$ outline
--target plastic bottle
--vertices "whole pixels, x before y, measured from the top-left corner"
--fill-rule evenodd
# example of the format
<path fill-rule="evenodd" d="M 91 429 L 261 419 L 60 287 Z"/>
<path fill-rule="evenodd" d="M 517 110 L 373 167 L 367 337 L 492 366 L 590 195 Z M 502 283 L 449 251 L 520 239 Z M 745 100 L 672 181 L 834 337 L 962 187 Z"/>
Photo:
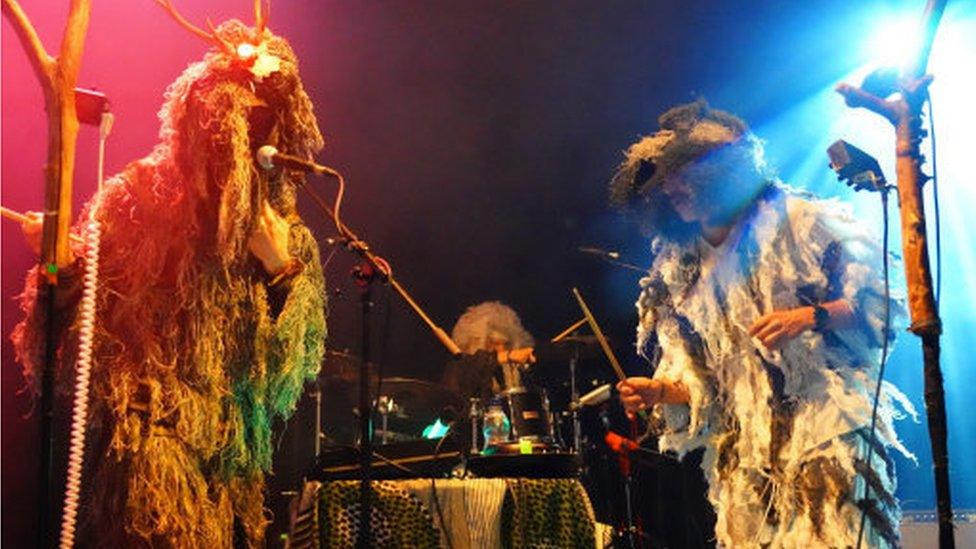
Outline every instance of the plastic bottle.
<path fill-rule="evenodd" d="M 488 407 L 484 417 L 483 432 L 486 449 L 495 444 L 504 443 L 509 441 L 511 426 L 508 418 L 500 405 L 493 404 Z"/>

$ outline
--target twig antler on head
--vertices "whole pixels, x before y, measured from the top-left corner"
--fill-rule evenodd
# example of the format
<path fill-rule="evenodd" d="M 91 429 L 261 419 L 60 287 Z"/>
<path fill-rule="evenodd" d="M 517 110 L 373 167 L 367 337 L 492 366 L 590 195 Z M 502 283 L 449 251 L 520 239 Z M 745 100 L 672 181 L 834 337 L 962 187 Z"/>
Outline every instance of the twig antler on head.
<path fill-rule="evenodd" d="M 157 4 L 164 8 L 176 22 L 187 30 L 208 42 L 216 45 L 227 54 L 232 55 L 235 53 L 234 48 L 229 42 L 219 37 L 211 21 L 208 18 L 207 23 L 210 32 L 207 32 L 192 24 L 175 9 L 169 0 L 156 0 Z"/>
<path fill-rule="evenodd" d="M 262 0 L 254 0 L 255 30 L 256 39 L 260 39 L 267 25 L 270 13 L 270 0 L 265 3 L 264 9 L 262 9 Z"/>

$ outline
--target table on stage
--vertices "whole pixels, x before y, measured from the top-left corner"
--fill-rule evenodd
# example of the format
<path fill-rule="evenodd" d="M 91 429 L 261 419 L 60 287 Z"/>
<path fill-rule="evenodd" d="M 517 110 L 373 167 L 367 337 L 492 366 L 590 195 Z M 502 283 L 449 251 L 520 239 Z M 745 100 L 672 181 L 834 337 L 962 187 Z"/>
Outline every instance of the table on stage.
<path fill-rule="evenodd" d="M 597 547 L 598 534 L 591 505 L 584 489 L 577 479 L 492 478 L 488 479 L 425 479 L 373 481 L 372 547 L 448 547 L 454 549 L 507 547 Z M 333 548 L 354 546 L 359 518 L 359 482 L 354 480 L 307 482 L 293 503 L 288 547 L 297 548 L 316 547 Z"/>

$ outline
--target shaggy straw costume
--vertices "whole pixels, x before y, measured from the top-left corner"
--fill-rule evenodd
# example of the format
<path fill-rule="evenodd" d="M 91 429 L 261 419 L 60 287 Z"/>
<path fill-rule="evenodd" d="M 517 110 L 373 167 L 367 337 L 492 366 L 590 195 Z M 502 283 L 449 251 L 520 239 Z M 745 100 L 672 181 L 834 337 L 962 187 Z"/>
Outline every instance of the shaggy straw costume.
<path fill-rule="evenodd" d="M 309 100 L 299 78 L 296 58 L 286 41 L 266 31 L 260 36 L 239 21 L 228 21 L 216 33 L 231 44 L 259 43 L 258 70 L 217 47 L 189 68 L 169 87 L 161 112 L 161 141 L 148 156 L 129 165 L 89 202 L 103 228 L 93 373 L 86 503 L 82 510 L 88 545 L 115 547 L 229 547 L 236 542 L 259 546 L 267 521 L 263 506 L 264 474 L 271 469 L 271 422 L 291 415 L 305 382 L 317 373 L 323 353 L 325 331 L 325 295 L 317 245 L 295 212 L 296 174 L 256 171 L 251 136 L 256 112 L 270 121 L 269 141 L 285 152 L 307 158 L 323 146 Z M 247 243 L 264 197 L 290 224 L 289 251 L 306 266 L 299 275 L 272 288 L 261 264 L 250 254 Z M 12 337 L 29 382 L 36 385 L 41 367 L 44 318 L 35 306 L 37 272 L 30 272 L 22 300 L 26 317 Z M 69 291 L 61 304 L 61 379 L 71 377 L 74 302 Z"/>
<path fill-rule="evenodd" d="M 755 158 L 762 151 L 740 121 L 701 102 L 673 109 L 661 117 L 662 131 L 633 145 L 612 185 L 612 198 L 640 220 L 653 235 L 654 266 L 640 284 L 638 347 L 655 364 L 654 376 L 680 382 L 690 391 L 690 404 L 657 406 L 666 428 L 659 440 L 660 448 L 683 454 L 704 447 L 702 467 L 709 483 L 708 496 L 717 513 L 716 538 L 722 547 L 849 547 L 856 544 L 864 482 L 870 487 L 865 547 L 892 547 L 897 544 L 900 509 L 894 497 L 895 479 L 887 448 L 893 446 L 908 455 L 896 438 L 892 425 L 896 402 L 914 414 L 906 398 L 888 383 L 883 388 L 877 433 L 869 439 L 871 407 L 883 334 L 883 287 L 879 247 L 840 203 L 815 200 L 763 178 Z M 715 247 L 681 227 L 659 189 L 662 180 L 680 173 L 684 165 L 706 158 L 724 158 L 720 189 L 696 188 L 713 200 L 736 201 L 745 207 L 725 240 Z M 858 318 L 856 328 L 804 333 L 777 351 L 769 351 L 747 333 L 750 326 L 763 314 L 841 299 L 847 299 Z M 875 445 L 874 457 L 867 463 L 868 445 Z"/>

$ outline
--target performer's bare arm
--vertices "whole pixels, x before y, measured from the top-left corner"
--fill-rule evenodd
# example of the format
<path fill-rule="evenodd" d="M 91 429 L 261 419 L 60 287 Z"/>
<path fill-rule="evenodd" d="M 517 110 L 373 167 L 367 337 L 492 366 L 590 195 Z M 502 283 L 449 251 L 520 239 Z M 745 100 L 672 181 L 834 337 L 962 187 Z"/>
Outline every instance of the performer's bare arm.
<path fill-rule="evenodd" d="M 811 330 L 816 326 L 814 307 L 810 306 L 772 312 L 759 318 L 749 329 L 749 335 L 756 337 L 769 349 L 777 349 L 806 331 Z M 833 301 L 820 304 L 829 314 L 825 329 L 843 329 L 852 327 L 855 321 L 855 314 L 849 302 L 843 299 Z"/>
<path fill-rule="evenodd" d="M 500 364 L 532 364 L 536 362 L 536 358 L 534 354 L 534 349 L 530 347 L 518 348 L 510 350 L 497 350 L 497 359 Z"/>

